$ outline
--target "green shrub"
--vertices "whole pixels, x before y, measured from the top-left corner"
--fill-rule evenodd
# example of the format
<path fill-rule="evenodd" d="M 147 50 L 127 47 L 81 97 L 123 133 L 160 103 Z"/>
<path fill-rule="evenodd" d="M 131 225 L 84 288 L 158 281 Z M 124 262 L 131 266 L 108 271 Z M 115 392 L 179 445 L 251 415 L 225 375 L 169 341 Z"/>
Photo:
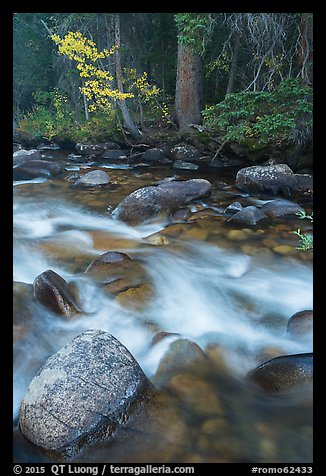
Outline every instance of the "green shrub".
<path fill-rule="evenodd" d="M 297 235 L 300 239 L 299 245 L 295 248 L 301 251 L 313 251 L 313 234 L 311 233 L 306 232 L 302 232 L 300 228 L 299 228 L 295 231 L 292 232 Z M 307 211 L 301 211 L 303 212 L 298 212 L 297 215 L 302 219 L 308 219 L 312 224 L 313 222 L 313 211 L 310 215 L 305 212 Z"/>
<path fill-rule="evenodd" d="M 20 122 L 18 131 L 26 133 L 31 137 L 37 140 L 45 139 L 52 140 L 68 140 L 74 142 L 82 141 L 95 142 L 105 141 L 119 134 L 119 130 L 115 112 L 111 110 L 92 113 L 89 120 L 84 119 L 78 122 L 75 120 L 73 111 L 69 107 L 67 99 L 56 91 L 51 93 L 38 92 L 35 96 L 36 105 L 33 111 L 26 114 Z"/>
<path fill-rule="evenodd" d="M 206 107 L 203 113 L 205 126 L 224 132 L 224 140 L 245 143 L 249 138 L 261 144 L 267 144 L 272 142 L 280 144 L 295 143 L 307 144 L 312 138 L 312 100 L 313 92 L 311 87 L 303 85 L 296 79 L 289 79 L 282 82 L 272 91 L 266 91 L 254 92 L 250 91 L 228 94 L 223 102 L 218 104 Z"/>

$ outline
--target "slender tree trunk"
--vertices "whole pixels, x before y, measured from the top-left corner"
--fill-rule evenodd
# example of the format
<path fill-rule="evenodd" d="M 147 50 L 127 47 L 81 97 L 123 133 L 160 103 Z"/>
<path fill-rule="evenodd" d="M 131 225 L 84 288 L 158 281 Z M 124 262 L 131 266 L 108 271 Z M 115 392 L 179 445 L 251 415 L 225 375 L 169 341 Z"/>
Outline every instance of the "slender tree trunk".
<path fill-rule="evenodd" d="M 311 27 L 310 23 L 312 20 L 311 14 L 305 13 L 301 14 L 300 24 L 299 31 L 300 29 L 298 44 L 298 77 L 304 82 L 309 82 L 310 79 L 309 74 L 309 65 L 311 62 L 312 51 L 311 48 L 312 44 L 311 31 Z"/>
<path fill-rule="evenodd" d="M 115 16 L 115 43 L 116 49 L 115 53 L 116 67 L 116 77 L 118 92 L 123 93 L 122 79 L 121 68 L 120 49 L 121 45 L 120 36 L 120 17 L 118 13 Z M 125 126 L 131 135 L 134 139 L 138 139 L 143 135 L 140 131 L 136 126 L 130 114 L 125 100 L 118 100 L 118 104 L 122 114 L 123 119 Z"/>
<path fill-rule="evenodd" d="M 88 102 L 85 94 L 83 94 L 84 109 L 86 121 L 89 121 L 89 113 Z M 83 78 L 82 80 L 82 84 L 83 88 L 85 86 L 85 82 Z"/>
<path fill-rule="evenodd" d="M 201 112 L 203 105 L 202 74 L 202 60 L 199 54 L 193 52 L 191 48 L 179 43 L 178 46 L 177 71 L 175 101 L 175 115 L 179 128 L 179 132 L 184 132 L 192 123 L 199 124 L 201 123 Z"/>
<path fill-rule="evenodd" d="M 236 34 L 235 42 L 234 44 L 234 48 L 231 65 L 226 92 L 226 94 L 230 94 L 234 91 L 234 87 L 236 76 L 236 72 L 238 64 L 239 54 L 240 41 L 239 34 Z"/>

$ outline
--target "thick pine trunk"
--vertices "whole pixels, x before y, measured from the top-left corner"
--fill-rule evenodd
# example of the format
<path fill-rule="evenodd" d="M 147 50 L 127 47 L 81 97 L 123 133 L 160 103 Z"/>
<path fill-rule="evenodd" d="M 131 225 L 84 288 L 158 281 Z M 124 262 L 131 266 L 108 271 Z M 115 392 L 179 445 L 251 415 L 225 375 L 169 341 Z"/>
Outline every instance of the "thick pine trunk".
<path fill-rule="evenodd" d="M 199 124 L 201 123 L 201 112 L 203 105 L 202 74 L 202 58 L 190 48 L 179 43 L 178 46 L 177 72 L 175 102 L 175 117 L 179 127 L 179 132 L 184 132 L 192 123 Z"/>
<path fill-rule="evenodd" d="M 120 37 L 120 19 L 119 14 L 115 14 L 115 43 L 116 49 L 115 53 L 116 67 L 116 78 L 118 91 L 123 94 L 122 77 L 121 71 L 120 48 L 121 44 Z M 131 135 L 135 139 L 139 139 L 142 135 L 138 128 L 136 126 L 130 114 L 125 100 L 119 100 L 118 104 L 122 114 L 123 119 L 125 126 Z"/>

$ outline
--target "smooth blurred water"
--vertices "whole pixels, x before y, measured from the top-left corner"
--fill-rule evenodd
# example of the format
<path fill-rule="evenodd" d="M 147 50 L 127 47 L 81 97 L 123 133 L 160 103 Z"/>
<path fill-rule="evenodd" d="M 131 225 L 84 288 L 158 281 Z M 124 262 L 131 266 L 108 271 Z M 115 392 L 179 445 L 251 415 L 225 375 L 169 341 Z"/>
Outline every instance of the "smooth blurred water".
<path fill-rule="evenodd" d="M 153 329 L 176 333 L 195 342 L 204 350 L 210 345 L 220 345 L 231 376 L 236 381 L 242 381 L 249 370 L 261 363 L 261 356 L 266 349 L 276 349 L 280 355 L 312 351 L 312 336 L 302 339 L 293 339 L 286 332 L 287 319 L 299 310 L 312 309 L 313 301 L 312 260 L 304 259 L 296 252 L 289 257 L 272 252 L 258 253 L 246 253 L 241 249 L 240 242 L 229 240 L 223 221 L 207 222 L 209 232 L 206 239 L 191 239 L 181 233 L 172 238 L 167 246 L 156 246 L 149 243 L 145 237 L 163 230 L 167 222 L 163 220 L 133 227 L 111 218 L 109 212 L 122 198 L 135 189 L 169 177 L 169 170 L 158 169 L 151 174 L 136 175 L 125 167 L 111 168 L 110 177 L 116 188 L 99 191 L 77 190 L 62 179 L 24 181 L 14 182 L 14 280 L 32 284 L 37 275 L 48 269 L 52 269 L 68 281 L 74 279 L 77 284 L 83 307 L 89 314 L 68 322 L 37 306 L 25 337 L 14 342 L 14 387 L 13 420 L 17 421 L 20 403 L 32 378 L 47 358 L 84 330 L 96 328 L 108 331 L 121 341 L 133 354 L 150 379 L 154 376 L 160 360 L 170 344 L 177 336 L 171 336 L 152 346 Z M 102 291 L 84 272 L 93 259 L 109 250 L 125 252 L 142 263 L 154 283 L 155 294 L 144 310 L 129 309 Z M 304 423 L 296 410 L 290 419 L 298 461 L 310 460 L 311 442 L 307 440 L 306 451 L 301 453 L 311 426 L 311 415 L 304 400 L 303 413 L 308 414 Z M 194 211 L 208 207 L 223 210 L 225 205 L 238 198 L 235 189 L 220 190 L 218 177 L 212 198 L 192 207 Z M 261 233 L 249 233 L 245 243 L 259 248 L 261 236 L 269 238 L 272 233 L 274 241 L 294 243 L 294 237 L 285 235 L 284 228 L 262 228 Z M 262 450 L 249 449 L 244 442 L 243 460 L 261 458 Z M 240 393 L 238 402 L 235 395 L 230 396 L 235 413 L 240 412 L 243 402 Z M 30 461 L 37 456 L 26 447 L 17 457 Z M 287 461 L 280 448 L 271 457 L 279 461 Z M 296 430 L 306 428 L 307 432 L 298 443 Z M 218 388 L 225 400 L 229 399 L 227 388 Z M 280 403 L 273 404 L 267 405 L 273 415 Z M 257 417 L 263 413 L 257 402 L 250 410 L 257 407 Z M 291 222 L 291 227 L 299 223 L 298 219 Z M 248 410 L 243 406 L 243 419 Z M 232 184 L 234 178 L 224 177 Z M 239 416 L 239 427 L 244 424 Z M 274 424 L 267 418 L 272 428 Z M 210 179 L 215 185 L 213 175 Z"/>

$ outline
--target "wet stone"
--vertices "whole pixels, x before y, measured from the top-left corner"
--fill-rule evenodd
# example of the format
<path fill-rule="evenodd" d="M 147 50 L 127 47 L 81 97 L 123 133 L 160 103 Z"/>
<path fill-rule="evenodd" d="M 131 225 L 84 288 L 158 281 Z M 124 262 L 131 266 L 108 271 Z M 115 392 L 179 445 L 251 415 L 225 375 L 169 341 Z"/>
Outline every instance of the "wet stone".
<path fill-rule="evenodd" d="M 33 283 L 35 297 L 38 302 L 54 312 L 69 318 L 78 314 L 83 313 L 83 311 L 77 302 L 77 300 L 69 288 L 68 283 L 58 274 L 51 270 L 47 270 L 36 277 Z"/>
<path fill-rule="evenodd" d="M 296 337 L 300 337 L 311 334 L 313 330 L 313 310 L 304 310 L 294 313 L 289 319 L 287 325 L 287 331 L 291 336 Z"/>
<path fill-rule="evenodd" d="M 108 333 L 100 330 L 89 330 L 79 335 L 59 351 L 49 358 L 31 382 L 20 407 L 19 420 L 20 430 L 29 441 L 51 454 L 69 457 L 77 453 L 81 447 L 93 442 L 110 438 L 114 430 L 129 418 L 133 410 L 149 392 L 153 392 L 153 387 L 132 355 L 118 340 Z"/>
<path fill-rule="evenodd" d="M 247 377 L 249 381 L 266 392 L 270 393 L 277 392 L 285 392 L 294 389 L 306 387 L 312 385 L 313 377 L 313 353 L 304 353 L 300 354 L 285 355 L 269 360 L 247 374 Z"/>

